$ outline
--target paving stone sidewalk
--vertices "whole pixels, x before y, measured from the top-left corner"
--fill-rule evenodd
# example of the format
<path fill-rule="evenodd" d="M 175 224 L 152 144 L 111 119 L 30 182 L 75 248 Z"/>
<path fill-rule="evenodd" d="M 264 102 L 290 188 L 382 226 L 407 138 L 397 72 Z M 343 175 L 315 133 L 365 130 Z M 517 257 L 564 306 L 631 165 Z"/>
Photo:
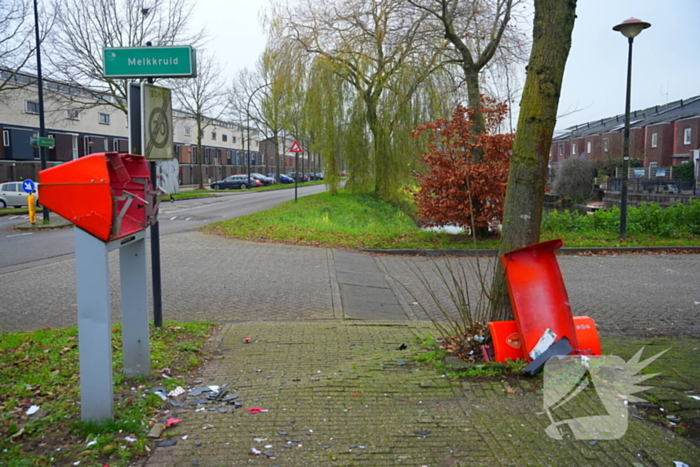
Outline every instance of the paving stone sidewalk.
<path fill-rule="evenodd" d="M 417 365 L 411 357 L 420 352 L 414 338 L 429 331 L 428 323 L 392 323 L 331 320 L 312 322 L 251 322 L 225 325 L 216 338 L 221 355 L 205 367 L 200 385 L 226 385 L 230 395 L 237 394 L 241 409 L 224 403 L 189 405 L 195 397 L 179 396 L 185 407 L 170 411 L 184 422 L 165 431 L 167 436 L 178 441 L 174 446 L 157 448 L 148 462 L 148 467 L 257 465 L 264 466 L 481 466 L 489 465 L 518 466 L 673 466 L 676 460 L 691 466 L 700 465 L 700 450 L 672 432 L 630 416 L 626 434 L 619 440 L 578 440 L 564 436 L 563 440 L 552 439 L 544 433 L 550 421 L 543 411 L 541 391 L 535 379 L 495 378 L 491 380 L 458 381 L 447 379 L 431 369 Z M 250 455 L 252 448 L 275 456 Z M 254 415 L 246 409 L 260 407 L 266 411 Z M 403 343 L 409 348 L 398 350 Z"/>

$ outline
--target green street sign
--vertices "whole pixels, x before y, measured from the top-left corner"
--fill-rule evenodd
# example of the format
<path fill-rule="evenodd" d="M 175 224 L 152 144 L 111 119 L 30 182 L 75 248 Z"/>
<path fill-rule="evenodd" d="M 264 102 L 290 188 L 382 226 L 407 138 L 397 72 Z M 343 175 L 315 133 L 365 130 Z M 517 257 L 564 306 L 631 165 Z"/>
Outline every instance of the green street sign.
<path fill-rule="evenodd" d="M 41 137 L 30 137 L 30 145 L 36 147 L 44 147 L 51 148 L 55 146 L 55 139 L 53 138 Z"/>
<path fill-rule="evenodd" d="M 137 47 L 103 48 L 103 55 L 104 69 L 103 76 L 115 78 L 182 77 L 196 77 L 196 51 L 190 46 L 155 46 L 153 47 Z"/>

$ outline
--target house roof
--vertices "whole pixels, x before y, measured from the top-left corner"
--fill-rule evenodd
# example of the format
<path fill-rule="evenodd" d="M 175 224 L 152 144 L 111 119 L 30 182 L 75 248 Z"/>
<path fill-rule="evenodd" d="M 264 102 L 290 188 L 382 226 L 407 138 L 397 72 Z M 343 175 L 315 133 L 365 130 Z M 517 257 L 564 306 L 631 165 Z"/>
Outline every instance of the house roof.
<path fill-rule="evenodd" d="M 635 110 L 630 113 L 630 128 L 642 128 L 654 124 L 674 122 L 680 120 L 695 117 L 700 117 L 700 96 L 688 98 L 641 110 Z M 552 141 L 555 142 L 598 135 L 622 130 L 624 126 L 624 114 L 575 125 L 558 132 Z"/>

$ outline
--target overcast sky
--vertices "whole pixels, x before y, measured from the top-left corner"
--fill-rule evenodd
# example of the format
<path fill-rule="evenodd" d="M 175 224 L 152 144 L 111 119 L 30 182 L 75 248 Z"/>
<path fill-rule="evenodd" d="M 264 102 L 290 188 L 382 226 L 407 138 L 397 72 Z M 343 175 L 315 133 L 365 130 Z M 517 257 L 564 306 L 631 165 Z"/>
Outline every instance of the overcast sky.
<path fill-rule="evenodd" d="M 560 118 L 557 124 L 558 130 L 576 124 L 624 113 L 628 40 L 618 32 L 612 30 L 613 26 L 631 17 L 635 17 L 653 25 L 634 39 L 632 89 L 632 110 L 700 95 L 700 0 L 578 0 L 577 13 L 572 45 L 566 69 L 559 108 Z M 265 38 L 260 19 L 260 10 L 268 3 L 263 0 L 235 0 L 229 3 L 218 0 L 196 0 L 193 26 L 205 27 L 211 39 L 206 48 L 215 53 L 229 78 L 240 68 L 253 68 L 264 48 Z"/>

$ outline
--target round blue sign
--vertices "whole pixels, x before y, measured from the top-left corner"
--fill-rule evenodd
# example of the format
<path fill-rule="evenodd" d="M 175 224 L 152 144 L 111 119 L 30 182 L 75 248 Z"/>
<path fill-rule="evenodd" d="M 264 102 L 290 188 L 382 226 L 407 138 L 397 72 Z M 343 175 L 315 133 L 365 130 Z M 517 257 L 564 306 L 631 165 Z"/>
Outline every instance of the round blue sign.
<path fill-rule="evenodd" d="M 31 179 L 27 179 L 22 182 L 23 191 L 27 193 L 33 193 L 36 189 L 36 184 Z"/>

